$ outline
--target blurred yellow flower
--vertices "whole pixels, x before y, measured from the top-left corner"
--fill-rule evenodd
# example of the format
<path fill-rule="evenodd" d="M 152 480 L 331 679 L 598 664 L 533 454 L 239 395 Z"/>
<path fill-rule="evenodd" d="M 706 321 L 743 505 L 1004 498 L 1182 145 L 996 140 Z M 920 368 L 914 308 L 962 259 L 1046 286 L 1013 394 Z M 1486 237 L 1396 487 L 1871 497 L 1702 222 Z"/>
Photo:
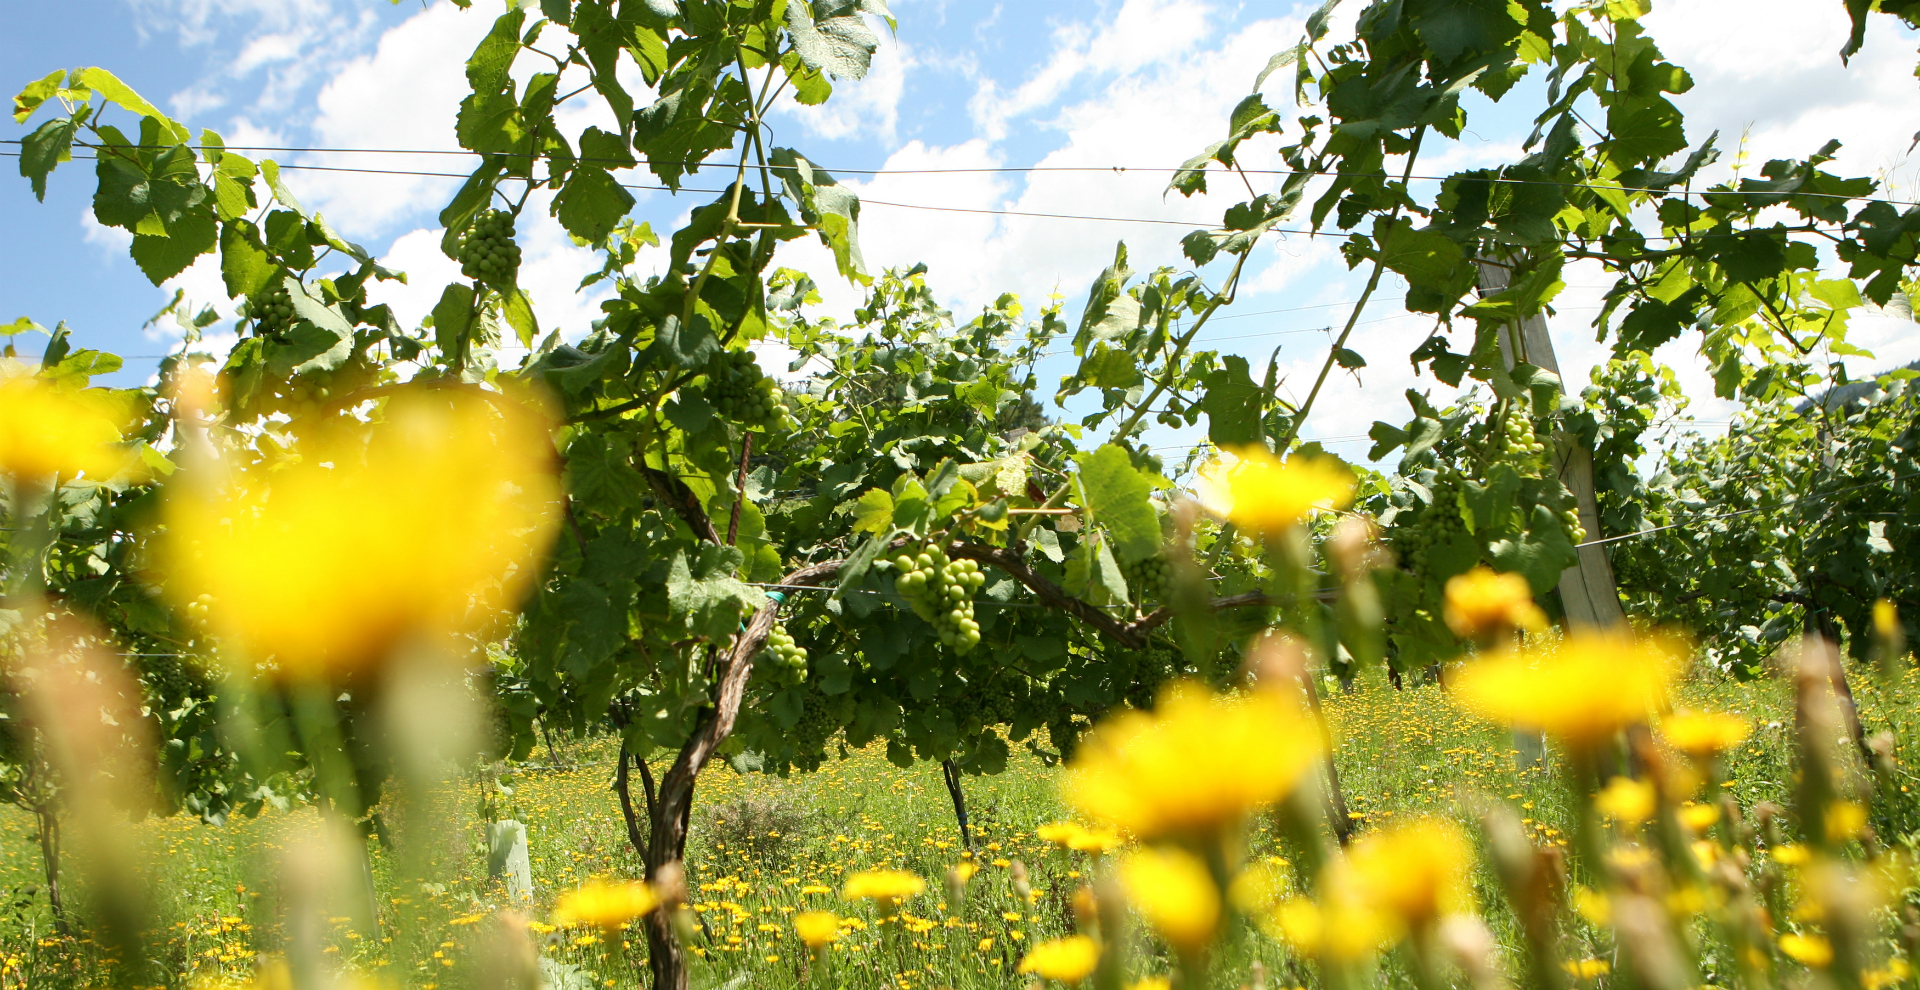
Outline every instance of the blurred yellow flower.
<path fill-rule="evenodd" d="M 1083 826 L 1073 822 L 1063 821 L 1040 826 L 1035 832 L 1035 838 L 1066 848 L 1070 846 L 1071 841 L 1086 831 Z"/>
<path fill-rule="evenodd" d="M 70 479 L 82 473 L 98 481 L 120 473 L 132 463 L 130 452 L 118 446 L 123 432 L 135 419 L 129 403 L 105 389 L 65 389 L 25 371 L 19 363 L 10 359 L 0 362 L 0 472 L 19 478 L 41 479 L 56 474 Z"/>
<path fill-rule="evenodd" d="M 1206 864 L 1196 856 L 1176 848 L 1149 848 L 1132 852 L 1121 862 L 1120 875 L 1131 903 L 1158 933 L 1179 952 L 1190 957 L 1200 954 L 1212 940 L 1220 924 L 1221 908 L 1219 893 Z"/>
<path fill-rule="evenodd" d="M 1832 962 L 1833 950 L 1829 941 L 1823 936 L 1815 934 L 1786 933 L 1779 937 L 1779 947 L 1783 954 L 1804 965 L 1814 968 L 1824 968 Z"/>
<path fill-rule="evenodd" d="M 1884 598 L 1875 601 L 1872 610 L 1872 619 L 1875 631 L 1882 639 L 1889 639 L 1895 636 L 1900 630 L 1898 611 L 1894 602 Z"/>
<path fill-rule="evenodd" d="M 375 424 L 344 419 L 300 441 L 292 462 L 272 472 L 239 469 L 221 477 L 211 464 L 175 478 L 166 499 L 157 565 L 176 604 L 204 604 L 210 629 L 248 661 L 272 661 L 284 677 L 321 677 L 371 666 L 415 638 L 481 631 L 502 619 L 537 574 L 554 530 L 561 493 L 546 416 L 523 403 L 471 390 L 410 387 L 392 396 Z"/>
<path fill-rule="evenodd" d="M 870 870 L 856 873 L 849 877 L 842 893 L 849 900 L 867 899 L 886 904 L 894 903 L 917 895 L 925 889 L 925 882 L 918 875 L 898 870 Z"/>
<path fill-rule="evenodd" d="M 1334 899 L 1324 906 L 1310 899 L 1301 897 L 1284 901 L 1264 922 L 1268 930 L 1301 953 L 1331 961 L 1350 961 L 1360 959 L 1376 951 L 1391 939 L 1392 933 L 1382 916 L 1355 903 Z"/>
<path fill-rule="evenodd" d="M 1099 946 L 1088 936 L 1072 936 L 1042 943 L 1033 947 L 1019 962 L 1017 972 L 1035 974 L 1043 978 L 1065 984 L 1077 984 L 1087 978 L 1096 968 L 1099 957 Z"/>
<path fill-rule="evenodd" d="M 1612 919 L 1612 906 L 1610 898 L 1585 886 L 1577 886 L 1573 892 L 1573 903 L 1576 910 L 1589 924 L 1599 928 L 1610 927 Z"/>
<path fill-rule="evenodd" d="M 1272 911 L 1287 894 L 1291 885 L 1283 866 L 1272 862 L 1261 862 L 1248 867 L 1233 878 L 1228 887 L 1228 899 L 1235 909 L 1245 915 L 1256 916 Z"/>
<path fill-rule="evenodd" d="M 1082 812 L 1145 840 L 1173 835 L 1214 836 L 1237 825 L 1248 813 L 1283 799 L 1322 753 L 1321 736 L 1293 701 L 1279 691 L 1256 691 L 1237 696 L 1215 696 L 1203 686 L 1181 681 L 1164 689 L 1154 712 L 1126 711 L 1099 723 L 1083 741 L 1061 784 L 1066 800 Z"/>
<path fill-rule="evenodd" d="M 1562 965 L 1568 975 L 1580 979 L 1590 980 L 1608 974 L 1611 970 L 1610 964 L 1605 960 L 1594 958 L 1587 958 L 1576 961 L 1572 960 L 1563 961 Z"/>
<path fill-rule="evenodd" d="M 1171 980 L 1165 976 L 1148 976 L 1127 985 L 1127 990 L 1171 990 Z"/>
<path fill-rule="evenodd" d="M 1868 814 L 1865 806 L 1855 801 L 1838 801 L 1829 805 L 1825 815 L 1825 834 L 1830 841 L 1841 842 L 1856 838 L 1864 831 L 1868 820 Z"/>
<path fill-rule="evenodd" d="M 562 926 L 589 926 L 611 929 L 651 912 L 660 902 L 651 887 L 643 882 L 608 883 L 594 880 L 563 896 L 555 908 L 554 920 Z"/>
<path fill-rule="evenodd" d="M 1451 630 L 1463 639 L 1479 639 L 1519 630 L 1537 631 L 1546 628 L 1548 617 L 1535 603 L 1529 582 L 1518 573 L 1497 573 L 1484 565 L 1479 565 L 1467 572 L 1450 578 L 1445 585 L 1444 619 Z"/>
<path fill-rule="evenodd" d="M 1282 460 L 1261 446 L 1248 446 L 1227 457 L 1217 458 L 1201 468 L 1197 486 L 1200 503 L 1210 512 L 1252 532 L 1279 533 L 1300 522 L 1316 509 L 1341 509 L 1351 503 L 1355 479 L 1350 469 L 1332 457 L 1295 457 Z"/>
<path fill-rule="evenodd" d="M 797 935 L 810 950 L 816 950 L 839 939 L 839 919 L 830 911 L 807 911 L 796 914 L 792 919 Z"/>
<path fill-rule="evenodd" d="M 1750 735 L 1752 728 L 1751 720 L 1733 714 L 1716 712 L 1679 712 L 1669 716 L 1660 723 L 1661 734 L 1673 747 L 1698 759 L 1704 759 L 1739 745 Z"/>
<path fill-rule="evenodd" d="M 1695 833 L 1703 833 L 1720 819 L 1719 809 L 1714 805 L 1689 802 L 1680 807 L 1678 817 L 1681 825 L 1689 831 Z"/>
<path fill-rule="evenodd" d="M 1121 842 L 1118 834 L 1110 829 L 1092 830 L 1073 822 L 1064 821 L 1041 826 L 1035 833 L 1036 838 L 1070 850 L 1100 855 L 1118 846 Z"/>
<path fill-rule="evenodd" d="M 1469 876 L 1473 858 L 1467 839 L 1456 824 L 1438 817 L 1419 817 L 1364 834 L 1350 846 L 1343 868 L 1333 871 L 1357 902 L 1416 928 L 1433 923 L 1443 916 L 1470 913 L 1474 908 Z"/>
<path fill-rule="evenodd" d="M 1783 865 L 1799 866 L 1804 865 L 1811 861 L 1811 854 L 1809 849 L 1804 845 L 1789 843 L 1773 847 L 1769 854 L 1772 860 Z"/>
<path fill-rule="evenodd" d="M 1467 709 L 1499 724 L 1549 733 L 1577 750 L 1588 750 L 1627 725 L 1642 721 L 1663 705 L 1686 657 L 1685 641 L 1666 635 L 1641 636 L 1621 630 L 1576 629 L 1559 642 L 1508 651 L 1465 665 L 1454 678 L 1454 698 Z"/>
<path fill-rule="evenodd" d="M 1652 818 L 1657 806 L 1657 796 L 1651 782 L 1615 776 L 1595 797 L 1595 806 L 1602 814 L 1628 825 L 1637 824 Z"/>

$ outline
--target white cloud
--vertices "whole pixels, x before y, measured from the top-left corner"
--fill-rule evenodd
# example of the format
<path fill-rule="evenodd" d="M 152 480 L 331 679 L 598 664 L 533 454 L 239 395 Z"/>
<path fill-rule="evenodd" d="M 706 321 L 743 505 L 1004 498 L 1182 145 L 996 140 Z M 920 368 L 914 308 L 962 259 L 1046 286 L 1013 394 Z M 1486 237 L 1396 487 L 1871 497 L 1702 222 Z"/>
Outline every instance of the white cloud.
<path fill-rule="evenodd" d="M 98 222 L 90 207 L 80 213 L 80 223 L 84 243 L 93 246 L 108 258 L 124 257 L 131 244 L 133 235 L 123 228 L 109 227 Z"/>
<path fill-rule="evenodd" d="M 458 105 L 468 92 L 463 63 L 491 25 L 489 19 L 477 12 L 463 11 L 444 0 L 382 34 L 373 53 L 356 58 L 340 69 L 320 91 L 311 134 L 320 147 L 457 151 L 454 126 Z M 329 221 L 351 237 L 383 234 L 437 210 L 460 184 L 460 179 L 420 176 L 310 171 L 301 173 L 296 192 L 327 213 Z M 464 173 L 474 161 L 463 155 L 318 154 L 301 156 L 298 163 L 328 167 Z"/>
<path fill-rule="evenodd" d="M 793 100 L 790 92 L 780 100 L 780 109 L 798 119 L 814 135 L 831 141 L 856 136 L 872 139 L 889 146 L 895 142 L 901 100 L 908 71 L 916 65 L 910 50 L 882 27 L 880 44 L 872 59 L 868 73 L 862 80 L 835 80 L 832 98 L 825 104 L 807 107 Z"/>
<path fill-rule="evenodd" d="M 1181 57 L 1208 37 L 1211 5 L 1197 0 L 1128 0 L 1113 19 L 1097 27 L 1085 21 L 1069 22 L 1055 29 L 1053 54 L 1041 70 L 1010 92 L 1003 92 L 996 80 L 982 80 L 969 107 L 979 132 L 994 141 L 1003 140 L 1013 119 L 1053 104 L 1083 75 L 1107 73 L 1128 74 Z"/>
<path fill-rule="evenodd" d="M 1865 48 L 1845 67 L 1837 55 L 1849 31 L 1849 20 L 1841 7 L 1802 0 L 1750 0 L 1731 18 L 1726 4 L 1707 0 L 1670 0 L 1645 19 L 1645 26 L 1669 60 L 1688 69 L 1696 81 L 1694 89 L 1673 99 L 1687 116 L 1688 137 L 1697 143 L 1718 128 L 1726 156 L 1712 174 L 1725 178 L 1743 130 L 1749 128 L 1750 176 L 1770 158 L 1805 158 L 1831 137 L 1844 142 L 1839 162 L 1829 167 L 1867 176 L 1895 170 L 1905 162 L 1920 116 L 1914 108 L 1913 41 L 1908 32 L 1895 30 L 1893 17 L 1873 17 Z"/>

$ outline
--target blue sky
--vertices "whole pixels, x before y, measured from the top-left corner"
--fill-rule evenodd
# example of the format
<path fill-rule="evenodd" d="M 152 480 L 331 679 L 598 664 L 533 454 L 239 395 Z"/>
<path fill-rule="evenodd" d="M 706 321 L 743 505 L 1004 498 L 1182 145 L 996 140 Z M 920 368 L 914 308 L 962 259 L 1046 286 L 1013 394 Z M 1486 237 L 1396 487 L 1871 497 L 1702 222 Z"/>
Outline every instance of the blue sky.
<path fill-rule="evenodd" d="M 1166 169 L 1213 140 L 1267 56 L 1298 37 L 1305 4 L 1177 0 L 1069 0 L 1001 3 L 893 0 L 900 24 L 863 83 L 843 86 L 825 109 L 787 108 L 776 121 L 776 139 L 831 167 L 898 169 L 1061 165 Z M 213 127 L 232 144 L 367 149 L 452 150 L 451 109 L 464 92 L 460 66 L 500 4 L 481 0 L 467 13 L 431 0 L 64 0 L 57 4 L 12 4 L 0 52 L 12 89 L 55 68 L 100 64 L 194 127 Z M 1755 158 L 1807 153 L 1830 135 L 1847 140 L 1850 168 L 1887 175 L 1910 192 L 1904 149 L 1919 126 L 1909 40 L 1882 30 L 1849 70 L 1834 57 L 1846 25 L 1839 0 L 1749 0 L 1731 22 L 1723 0 L 1661 0 L 1649 28 L 1700 84 L 1683 102 L 1695 138 L 1719 127 L 1726 145 L 1746 131 Z M 163 290 L 145 283 L 113 234 L 90 223 L 91 170 L 76 162 L 55 175 L 44 204 L 6 166 L 0 192 L 0 319 L 67 320 L 82 343 L 129 355 L 126 382 L 143 381 L 179 330 L 141 327 L 176 289 L 230 312 L 211 267 L 193 268 Z M 942 213 L 872 205 L 865 211 L 865 253 L 873 266 L 929 263 L 933 284 L 961 315 L 1007 290 L 1037 305 L 1056 289 L 1076 311 L 1090 279 L 1125 238 L 1138 268 L 1182 264 L 1176 243 L 1187 227 Z M 1277 345 L 1289 390 L 1304 392 L 1326 351 L 1325 335 L 1309 332 L 1343 316 L 1358 287 L 1326 240 L 1282 239 L 1259 249 L 1242 300 L 1207 338 L 1262 365 Z M 1212 222 L 1227 203 L 1163 197 L 1164 173 L 1136 172 L 886 175 L 858 183 L 867 198 L 907 204 Z M 458 180 L 294 170 L 292 188 L 346 234 L 415 276 L 390 299 L 402 313 L 422 314 L 455 267 L 439 255 L 433 217 Z M 1434 386 L 1411 376 L 1403 358 L 1429 328 L 1398 310 L 1388 289 L 1354 338 L 1373 366 L 1333 380 L 1308 436 L 1355 437 L 1374 419 L 1404 419 L 1403 388 Z M 597 300 L 571 291 L 594 262 L 549 224 L 523 224 L 525 273 L 545 326 L 583 333 Z M 1423 173 L 1510 160 L 1539 99 L 1525 88 L 1475 118 L 1465 139 L 1424 159 Z M 1588 323 L 1604 278 L 1576 268 L 1553 326 L 1573 385 L 1600 355 Z M 256 153 L 292 164 L 461 172 L 470 161 L 453 155 Z M 849 309 L 857 294 L 830 279 L 820 251 L 803 248 L 780 260 L 812 270 L 827 285 L 828 309 Z M 696 201 L 644 193 L 635 213 L 664 232 Z M 1886 360 L 1920 357 L 1907 326 L 1883 326 L 1868 343 Z M 1684 343 L 1662 354 L 1702 396 L 1705 380 Z M 1289 82 L 1279 76 L 1267 86 L 1269 103 L 1284 103 Z M 1193 437 L 1165 430 L 1154 443 L 1190 443 Z M 1334 449 L 1358 457 L 1367 445 L 1344 440 Z M 1701 419 L 1724 418 L 1703 401 Z"/>

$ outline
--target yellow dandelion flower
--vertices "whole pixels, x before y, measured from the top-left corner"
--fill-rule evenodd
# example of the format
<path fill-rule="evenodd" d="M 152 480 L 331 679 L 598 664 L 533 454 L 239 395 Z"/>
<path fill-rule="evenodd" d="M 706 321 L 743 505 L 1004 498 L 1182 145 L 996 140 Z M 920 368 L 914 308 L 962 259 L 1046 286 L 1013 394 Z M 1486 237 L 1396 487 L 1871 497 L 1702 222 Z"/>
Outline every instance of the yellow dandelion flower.
<path fill-rule="evenodd" d="M 1100 856 L 1122 844 L 1118 833 L 1111 829 L 1083 830 L 1077 835 L 1072 837 L 1066 846 L 1071 850 Z"/>
<path fill-rule="evenodd" d="M 792 920 L 797 935 L 810 950 L 817 950 L 839 938 L 839 919 L 830 911 L 807 911 L 795 915 Z"/>
<path fill-rule="evenodd" d="M 604 929 L 613 929 L 654 910 L 660 903 L 658 897 L 649 885 L 643 882 L 608 883 L 603 881 L 593 881 L 563 896 L 555 908 L 554 921 L 563 926 L 592 926 Z"/>
<path fill-rule="evenodd" d="M 1299 523 L 1317 509 L 1339 510 L 1351 503 L 1355 479 L 1350 469 L 1332 457 L 1308 457 L 1278 458 L 1263 447 L 1252 446 L 1214 460 L 1200 470 L 1198 485 L 1199 500 L 1210 512 L 1252 532 L 1279 533 Z"/>
<path fill-rule="evenodd" d="M 1583 886 L 1574 888 L 1573 901 L 1576 911 L 1593 926 L 1603 928 L 1610 926 L 1612 919 L 1612 907 L 1610 899 L 1604 894 Z"/>
<path fill-rule="evenodd" d="M 1769 853 L 1770 858 L 1775 862 L 1783 865 L 1796 866 L 1805 865 L 1811 861 L 1811 852 L 1805 845 L 1790 843 L 1780 845 L 1772 848 Z"/>
<path fill-rule="evenodd" d="M 1660 723 L 1660 734 L 1676 749 L 1702 760 L 1737 746 L 1748 738 L 1752 730 L 1752 722 L 1748 719 L 1727 713 L 1711 712 L 1681 712 L 1669 716 Z"/>
<path fill-rule="evenodd" d="M 1343 869 L 1336 871 L 1357 901 L 1416 928 L 1430 924 L 1442 916 L 1472 912 L 1473 904 L 1469 875 L 1473 857 L 1466 837 L 1456 825 L 1442 818 L 1420 817 L 1366 833 L 1351 845 Z"/>
<path fill-rule="evenodd" d="M 98 481 L 116 475 L 133 464 L 129 452 L 120 446 L 122 431 L 135 421 L 130 402 L 104 389 L 66 389 L 24 371 L 20 363 L 8 359 L 0 369 L 0 472 L 14 477 L 39 479 L 54 475 L 70 478 L 83 474 Z"/>
<path fill-rule="evenodd" d="M 1219 926 L 1221 911 L 1219 893 L 1205 863 L 1191 854 L 1176 848 L 1152 848 L 1135 851 L 1123 860 L 1119 871 L 1130 901 L 1170 945 L 1186 956 L 1198 955 L 1212 941 Z"/>
<path fill-rule="evenodd" d="M 1689 831 L 1695 833 L 1704 832 L 1719 820 L 1720 813 L 1718 808 L 1712 805 L 1689 802 L 1680 808 L 1678 815 L 1680 823 Z"/>
<path fill-rule="evenodd" d="M 1861 803 L 1850 801 L 1840 801 L 1829 804 L 1825 817 L 1825 831 L 1829 841 L 1842 842 L 1858 837 L 1865 829 L 1868 819 L 1867 809 Z"/>
<path fill-rule="evenodd" d="M 1085 828 L 1077 823 L 1061 821 L 1039 827 L 1034 834 L 1037 839 L 1070 849 L 1072 841 L 1085 833 Z"/>
<path fill-rule="evenodd" d="M 1061 783 L 1066 799 L 1084 813 L 1146 840 L 1173 835 L 1214 836 L 1236 825 L 1250 812 L 1274 803 L 1288 794 L 1321 754 L 1321 737 L 1294 703 L 1279 692 L 1259 691 L 1236 697 L 1216 697 L 1203 686 L 1182 682 L 1165 689 L 1153 714 L 1129 710 L 1105 720 L 1085 738 Z"/>
<path fill-rule="evenodd" d="M 1149 976 L 1133 982 L 1127 986 L 1127 990 L 1171 990 L 1171 982 L 1168 976 Z"/>
<path fill-rule="evenodd" d="M 1536 631 L 1547 627 L 1547 616 L 1535 603 L 1530 584 L 1524 576 L 1516 573 L 1497 573 L 1484 565 L 1479 565 L 1467 572 L 1450 578 L 1445 585 L 1444 619 L 1455 634 L 1465 639 L 1477 639 L 1522 629 Z"/>
<path fill-rule="evenodd" d="M 897 902 L 917 895 L 925 889 L 925 880 L 914 874 L 902 870 L 866 870 L 848 877 L 842 895 L 850 900 L 867 899 L 882 903 Z"/>
<path fill-rule="evenodd" d="M 1595 807 L 1603 814 L 1625 824 L 1637 824 L 1651 818 L 1656 810 L 1657 796 L 1651 782 L 1639 781 L 1624 777 L 1615 777 L 1595 796 Z"/>
<path fill-rule="evenodd" d="M 1833 948 L 1826 937 L 1816 934 L 1787 933 L 1780 936 L 1778 942 L 1780 950 L 1791 959 L 1811 968 L 1824 968 L 1833 961 Z"/>
<path fill-rule="evenodd" d="M 1097 966 L 1100 951 L 1093 939 L 1082 935 L 1052 940 L 1035 946 L 1021 959 L 1016 972 L 1035 974 L 1045 979 L 1065 984 L 1078 984 L 1087 978 Z"/>
<path fill-rule="evenodd" d="M 1663 706 L 1687 653 L 1683 641 L 1671 636 L 1637 636 L 1627 631 L 1578 629 L 1558 643 L 1510 651 L 1465 665 L 1454 678 L 1454 698 L 1466 708 L 1498 724 L 1546 732 L 1580 751 L 1592 748 L 1623 727 L 1642 721 Z"/>
<path fill-rule="evenodd" d="M 1872 621 L 1876 634 L 1883 639 L 1891 639 L 1901 631 L 1897 607 L 1892 601 L 1882 598 L 1875 601 L 1872 610 Z"/>
<path fill-rule="evenodd" d="M 1576 961 L 1568 960 L 1561 964 L 1568 975 L 1578 979 L 1590 980 L 1607 974 L 1611 971 L 1610 962 L 1596 958 L 1587 958 Z"/>
<path fill-rule="evenodd" d="M 302 441 L 296 461 L 271 473 L 236 471 L 224 478 L 178 478 L 164 505 L 159 565 L 164 587 L 181 604 L 204 604 L 211 629 L 250 661 L 272 660 L 284 677 L 321 677 L 368 667 L 412 639 L 480 631 L 500 621 L 534 578 L 553 533 L 561 494 L 546 417 L 517 402 L 468 390 L 411 388 L 389 398 L 381 421 L 369 426 L 348 419 Z"/>

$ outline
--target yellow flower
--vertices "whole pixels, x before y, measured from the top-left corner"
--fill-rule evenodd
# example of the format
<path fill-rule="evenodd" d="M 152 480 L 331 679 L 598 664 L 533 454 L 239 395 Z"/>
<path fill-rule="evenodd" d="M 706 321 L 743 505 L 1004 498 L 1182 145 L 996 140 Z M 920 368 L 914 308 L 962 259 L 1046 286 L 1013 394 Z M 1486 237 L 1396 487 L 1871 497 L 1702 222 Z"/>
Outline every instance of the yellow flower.
<path fill-rule="evenodd" d="M 1355 479 L 1350 469 L 1332 457 L 1298 457 L 1282 460 L 1261 446 L 1248 446 L 1229 459 L 1218 458 L 1201 468 L 1198 485 L 1199 500 L 1208 510 L 1251 532 L 1279 533 L 1299 523 L 1316 509 L 1342 509 L 1351 502 Z"/>
<path fill-rule="evenodd" d="M 1562 963 L 1563 968 L 1572 977 L 1589 980 L 1608 974 L 1611 968 L 1607 961 L 1596 958 L 1588 958 L 1575 961 L 1570 959 Z"/>
<path fill-rule="evenodd" d="M 1684 712 L 1670 715 L 1661 722 L 1660 729 L 1663 736 L 1675 748 L 1699 759 L 1705 759 L 1738 745 L 1750 735 L 1753 726 L 1749 719 L 1727 713 Z"/>
<path fill-rule="evenodd" d="M 1624 777 L 1615 777 L 1595 796 L 1595 807 L 1603 814 L 1630 825 L 1651 819 L 1656 809 L 1657 797 L 1651 782 L 1634 780 Z"/>
<path fill-rule="evenodd" d="M 925 889 L 925 883 L 918 875 L 898 870 L 870 870 L 856 873 L 849 877 L 842 893 L 849 900 L 870 899 L 885 905 L 894 903 L 917 895 Z"/>
<path fill-rule="evenodd" d="M 1446 581 L 1444 619 L 1455 634 L 1468 640 L 1498 635 L 1513 630 L 1541 630 L 1547 625 L 1547 616 L 1535 603 L 1529 582 L 1518 573 L 1496 573 L 1483 564 Z"/>
<path fill-rule="evenodd" d="M 1201 686 L 1181 681 L 1165 689 L 1154 712 L 1125 711 L 1098 725 L 1083 741 L 1061 784 L 1066 800 L 1083 812 L 1146 840 L 1172 835 L 1216 835 L 1240 822 L 1248 813 L 1283 799 L 1321 754 L 1321 736 L 1292 701 L 1278 691 L 1257 691 L 1236 697 L 1217 697 Z"/>
<path fill-rule="evenodd" d="M 1016 971 L 1023 973 L 1033 973 L 1047 979 L 1066 984 L 1077 984 L 1091 974 L 1098 964 L 1099 948 L 1092 938 L 1081 935 L 1052 940 L 1035 946 L 1020 961 Z"/>
<path fill-rule="evenodd" d="M 1168 943 L 1184 955 L 1193 956 L 1203 951 L 1212 940 L 1219 925 L 1221 912 L 1219 893 L 1205 863 L 1191 854 L 1175 848 L 1149 848 L 1131 853 L 1121 864 L 1120 875 L 1131 902 Z"/>
<path fill-rule="evenodd" d="M 979 866 L 971 861 L 963 861 L 952 867 L 949 871 L 949 878 L 952 883 L 964 887 L 979 870 Z"/>
<path fill-rule="evenodd" d="M 1804 865 L 1811 861 L 1811 853 L 1804 845 L 1789 843 L 1773 847 L 1770 851 L 1770 857 L 1773 861 L 1784 865 L 1797 866 Z"/>
<path fill-rule="evenodd" d="M 1445 915 L 1464 914 L 1474 910 L 1469 878 L 1472 856 L 1466 837 L 1454 823 L 1435 817 L 1421 817 L 1366 833 L 1351 846 L 1343 868 L 1335 871 L 1357 901 L 1414 927 L 1428 925 Z"/>
<path fill-rule="evenodd" d="M 1071 850 L 1099 856 L 1119 846 L 1121 842 L 1119 835 L 1113 829 L 1101 829 L 1097 830 L 1084 830 L 1070 839 L 1068 846 Z"/>
<path fill-rule="evenodd" d="M 1390 940 L 1393 934 L 1389 926 L 1379 914 L 1349 900 L 1334 898 L 1324 906 L 1306 898 L 1292 898 L 1282 903 L 1264 922 L 1268 930 L 1300 952 L 1326 960 L 1349 961 L 1360 959 L 1375 951 Z"/>
<path fill-rule="evenodd" d="M 1868 818 L 1867 810 L 1861 803 L 1850 801 L 1838 801 L 1828 806 L 1825 818 L 1825 831 L 1829 841 L 1842 842 L 1858 837 L 1865 828 Z"/>
<path fill-rule="evenodd" d="M 370 426 L 348 418 L 302 440 L 292 463 L 272 472 L 242 469 L 221 477 L 177 477 L 167 495 L 158 558 L 164 586 L 178 604 L 205 605 L 208 625 L 247 661 L 272 660 L 284 677 L 321 677 L 371 666 L 416 638 L 480 632 L 501 620 L 536 576 L 554 530 L 561 491 L 555 469 L 547 417 L 522 404 L 476 391 L 414 387 L 390 397 L 380 420 Z"/>
<path fill-rule="evenodd" d="M 839 936 L 839 926 L 837 917 L 830 911 L 807 911 L 795 915 L 792 920 L 796 932 L 805 945 L 811 950 L 817 950 L 826 945 L 837 940 Z"/>
<path fill-rule="evenodd" d="M 593 881 L 563 896 L 555 908 L 555 922 L 566 927 L 582 925 L 611 929 L 648 913 L 658 907 L 659 899 L 648 884 L 637 881 L 615 884 Z"/>
<path fill-rule="evenodd" d="M 1463 706 L 1499 724 L 1549 733 L 1576 749 L 1590 749 L 1627 725 L 1640 722 L 1663 705 L 1687 653 L 1681 640 L 1666 635 L 1638 636 L 1628 632 L 1577 629 L 1558 643 L 1507 652 L 1467 664 L 1455 677 L 1454 696 Z"/>
<path fill-rule="evenodd" d="M 1872 610 L 1872 621 L 1876 634 L 1883 639 L 1892 639 L 1900 630 L 1898 611 L 1894 603 L 1888 599 L 1882 598 L 1875 601 Z"/>
<path fill-rule="evenodd" d="M 1695 833 L 1704 832 L 1719 820 L 1720 810 L 1714 805 L 1689 802 L 1681 806 L 1678 817 L 1680 822 L 1688 831 Z"/>
<path fill-rule="evenodd" d="M 1071 842 L 1086 832 L 1084 827 L 1072 822 L 1062 821 L 1042 826 L 1035 830 L 1035 838 L 1066 848 L 1071 848 Z"/>
<path fill-rule="evenodd" d="M 1833 950 L 1829 941 L 1823 936 L 1815 934 L 1807 935 L 1796 933 L 1788 933 L 1780 936 L 1779 947 L 1784 954 L 1803 965 L 1814 968 L 1824 968 L 1832 962 Z"/>
<path fill-rule="evenodd" d="M 19 363 L 8 359 L 0 369 L 0 472 L 19 478 L 39 479 L 56 474 L 70 479 L 82 473 L 97 481 L 113 476 L 132 464 L 129 452 L 118 446 L 124 430 L 135 418 L 128 402 L 103 389 L 67 389 L 25 372 Z"/>
<path fill-rule="evenodd" d="M 1128 985 L 1127 990 L 1171 990 L 1171 980 L 1165 976 L 1149 976 L 1136 981 Z"/>
<path fill-rule="evenodd" d="M 1593 926 L 1603 928 L 1610 926 L 1612 919 L 1612 907 L 1610 899 L 1604 894 L 1583 886 L 1579 886 L 1574 889 L 1573 900 L 1576 911 Z"/>
<path fill-rule="evenodd" d="M 1272 862 L 1262 862 L 1249 867 L 1234 877 L 1228 888 L 1229 902 L 1243 914 L 1255 916 L 1271 912 L 1287 894 L 1290 884 L 1282 866 Z"/>

